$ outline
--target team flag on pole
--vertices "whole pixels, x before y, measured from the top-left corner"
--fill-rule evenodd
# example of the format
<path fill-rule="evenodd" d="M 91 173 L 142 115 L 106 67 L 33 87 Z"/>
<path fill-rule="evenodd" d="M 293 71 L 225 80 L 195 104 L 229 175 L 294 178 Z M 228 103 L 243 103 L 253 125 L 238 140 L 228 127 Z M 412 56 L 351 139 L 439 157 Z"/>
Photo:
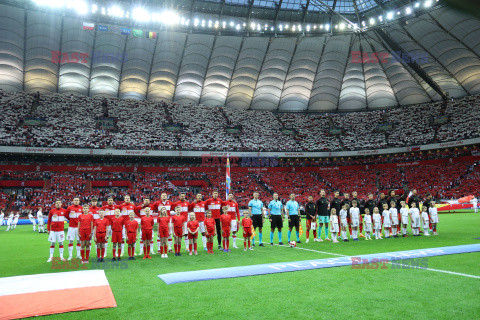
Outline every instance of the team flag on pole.
<path fill-rule="evenodd" d="M 226 200 L 228 200 L 228 196 L 230 192 L 231 179 L 230 174 L 230 167 L 229 156 L 227 156 L 226 173 Z"/>
<path fill-rule="evenodd" d="M 95 24 L 93 23 L 83 22 L 83 30 L 94 30 L 95 26 Z"/>

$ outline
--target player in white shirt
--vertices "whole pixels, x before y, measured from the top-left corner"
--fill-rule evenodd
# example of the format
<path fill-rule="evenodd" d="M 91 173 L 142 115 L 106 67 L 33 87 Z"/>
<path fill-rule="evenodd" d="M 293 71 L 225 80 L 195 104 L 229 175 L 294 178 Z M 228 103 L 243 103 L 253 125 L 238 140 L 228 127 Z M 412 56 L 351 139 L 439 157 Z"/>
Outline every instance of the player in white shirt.
<path fill-rule="evenodd" d="M 380 216 L 378 207 L 374 207 L 372 219 L 373 221 L 373 226 L 375 234 L 375 239 L 382 239 L 381 234 L 381 216 Z"/>
<path fill-rule="evenodd" d="M 419 230 L 421 221 L 420 216 L 420 212 L 418 208 L 416 206 L 415 202 L 412 202 L 411 205 L 412 206 L 409 211 L 411 219 L 411 225 L 413 236 L 419 236 Z"/>
<path fill-rule="evenodd" d="M 429 231 L 429 222 L 430 220 L 428 215 L 427 206 L 425 206 L 422 208 L 422 212 L 421 216 L 423 223 L 424 232 L 424 236 L 430 236 Z"/>
<path fill-rule="evenodd" d="M 473 205 L 474 213 L 478 213 L 478 199 L 474 196 L 471 201 L 472 205 Z"/>
<path fill-rule="evenodd" d="M 3 226 L 4 222 L 4 214 L 3 209 L 0 213 L 0 227 Z"/>
<path fill-rule="evenodd" d="M 353 236 L 353 241 L 359 241 L 358 238 L 358 230 L 360 222 L 360 210 L 357 206 L 357 201 L 353 200 L 355 201 L 352 201 L 352 208 L 350 208 L 350 218 Z"/>
<path fill-rule="evenodd" d="M 340 211 L 340 222 L 342 238 L 344 242 L 348 242 L 349 241 L 348 239 L 347 232 L 348 224 L 347 219 L 349 206 L 346 204 L 345 204 Z"/>
<path fill-rule="evenodd" d="M 338 243 L 337 237 L 339 232 L 339 224 L 338 217 L 336 214 L 336 209 L 334 208 L 331 209 L 330 222 L 330 230 L 332 234 L 332 242 L 334 243 Z"/>
<path fill-rule="evenodd" d="M 18 221 L 20 215 L 18 211 L 14 216 L 14 218 L 12 224 L 12 228 L 15 229 L 16 229 L 16 228 Z"/>
<path fill-rule="evenodd" d="M 7 230 L 5 231 L 9 231 L 11 227 L 14 217 L 13 213 L 10 213 L 10 214 L 7 219 Z"/>
<path fill-rule="evenodd" d="M 383 220 L 383 225 L 385 238 L 389 238 L 390 234 L 391 220 L 391 214 L 388 208 L 388 204 L 386 203 L 384 204 L 383 205 L 383 210 L 382 214 Z"/>
<path fill-rule="evenodd" d="M 365 240 L 373 240 L 371 239 L 372 229 L 372 217 L 370 214 L 370 210 L 367 208 L 365 208 L 364 222 L 365 226 L 364 225 L 365 235 Z"/>
<path fill-rule="evenodd" d="M 28 218 L 31 223 L 32 223 L 33 227 L 33 231 L 36 232 L 36 222 L 35 217 L 32 215 L 31 210 L 28 215 Z"/>
<path fill-rule="evenodd" d="M 433 233 L 434 235 L 438 235 L 437 230 L 437 225 L 439 221 L 438 217 L 438 213 L 435 201 L 431 201 L 431 204 L 429 210 L 430 216 L 430 220 L 432 224 L 433 229 Z"/>
<path fill-rule="evenodd" d="M 399 222 L 398 215 L 398 210 L 397 210 L 395 201 L 391 201 L 390 205 L 391 205 L 390 209 L 388 210 L 390 211 L 392 228 L 393 236 L 394 238 L 398 238 L 397 231 L 398 226 Z"/>
<path fill-rule="evenodd" d="M 406 205 L 405 201 L 401 201 L 401 205 L 400 212 L 401 216 L 402 232 L 402 237 L 407 237 L 406 233 L 407 231 L 408 224 L 409 218 L 409 210 L 406 206 Z"/>
<path fill-rule="evenodd" d="M 39 234 L 40 233 L 46 233 L 44 225 L 44 219 L 43 215 L 42 210 L 40 207 L 37 213 L 38 229 Z"/>

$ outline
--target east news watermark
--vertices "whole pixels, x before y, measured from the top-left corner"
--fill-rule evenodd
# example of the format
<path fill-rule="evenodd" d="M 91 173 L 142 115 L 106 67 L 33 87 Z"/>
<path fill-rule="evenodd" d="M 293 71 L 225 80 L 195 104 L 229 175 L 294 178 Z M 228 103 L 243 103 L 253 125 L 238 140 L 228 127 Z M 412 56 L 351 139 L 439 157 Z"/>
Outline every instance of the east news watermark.
<path fill-rule="evenodd" d="M 423 269 L 428 268 L 428 258 L 416 258 L 402 259 L 394 260 L 373 258 L 374 259 L 364 259 L 360 257 L 351 257 L 352 264 L 350 269 L 414 269 Z"/>
<path fill-rule="evenodd" d="M 83 52 L 67 52 L 55 51 L 51 50 L 51 62 L 56 64 L 61 63 L 77 63 L 81 64 L 102 63 L 125 63 L 128 59 L 128 54 L 124 52 L 106 52 L 95 50 L 91 53 Z"/>
<path fill-rule="evenodd" d="M 91 261 L 87 264 L 82 264 L 80 259 L 75 259 L 64 261 L 63 262 L 60 258 L 56 257 L 57 258 L 52 258 L 52 262 L 51 269 L 54 270 L 91 270 L 95 269 L 110 270 L 123 270 L 128 269 L 128 260 L 112 261 L 107 261 L 101 262 Z"/>
<path fill-rule="evenodd" d="M 384 52 L 370 52 L 352 51 L 350 63 L 361 63 L 365 64 L 372 63 L 379 63 L 383 64 L 390 63 L 402 63 L 407 64 L 411 63 L 424 64 L 429 62 L 429 54 L 426 52 L 404 52 L 400 51 Z"/>

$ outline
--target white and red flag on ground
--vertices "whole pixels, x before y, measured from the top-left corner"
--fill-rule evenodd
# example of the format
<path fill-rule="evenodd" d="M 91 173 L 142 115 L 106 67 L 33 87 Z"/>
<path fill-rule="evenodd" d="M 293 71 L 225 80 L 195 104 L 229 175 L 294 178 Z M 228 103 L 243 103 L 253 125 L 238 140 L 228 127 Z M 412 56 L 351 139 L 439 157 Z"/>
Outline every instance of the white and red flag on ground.
<path fill-rule="evenodd" d="M 0 319 L 13 319 L 52 314 L 93 309 L 116 307 L 116 302 L 107 279 L 103 270 L 86 270 L 82 271 L 63 272 L 0 278 Z"/>
<path fill-rule="evenodd" d="M 229 156 L 227 156 L 226 171 L 226 200 L 228 200 L 228 196 L 230 192 L 231 181 L 230 170 L 230 165 Z"/>

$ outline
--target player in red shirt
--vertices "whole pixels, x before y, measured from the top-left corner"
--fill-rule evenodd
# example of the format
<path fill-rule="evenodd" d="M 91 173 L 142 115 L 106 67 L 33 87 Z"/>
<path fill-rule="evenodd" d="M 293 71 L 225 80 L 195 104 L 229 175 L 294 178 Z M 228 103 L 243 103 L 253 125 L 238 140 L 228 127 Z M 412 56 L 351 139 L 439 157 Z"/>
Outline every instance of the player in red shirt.
<path fill-rule="evenodd" d="M 165 207 L 161 207 L 158 220 L 158 239 L 159 237 L 161 243 L 160 244 L 159 249 L 161 254 L 161 258 L 168 258 L 167 250 L 167 240 L 169 236 L 170 222 L 171 218 L 168 214 L 167 216 L 167 211 Z"/>
<path fill-rule="evenodd" d="M 161 194 L 161 200 L 154 203 L 153 205 L 156 209 L 157 212 L 160 212 L 161 208 L 165 207 L 167 214 L 167 216 L 174 215 L 175 215 L 174 211 L 172 207 L 173 203 L 169 200 L 167 200 L 169 196 L 165 192 Z M 168 246 L 168 251 L 171 252 L 173 231 L 172 229 L 170 233 L 169 231 Z M 156 252 L 160 254 L 160 251 Z"/>
<path fill-rule="evenodd" d="M 129 218 L 124 224 L 127 236 L 128 252 L 128 256 L 129 256 L 128 260 L 135 260 L 135 245 L 137 238 L 139 226 L 138 222 L 135 219 L 135 215 L 132 211 L 131 213 L 130 211 Z"/>
<path fill-rule="evenodd" d="M 251 246 L 252 228 L 253 222 L 251 218 L 250 219 L 248 210 L 244 210 L 244 217 L 241 223 L 242 227 L 243 227 L 244 247 L 244 251 L 247 251 L 247 241 L 248 243 L 248 247 L 250 250 L 254 250 Z"/>
<path fill-rule="evenodd" d="M 81 250 L 82 264 L 89 263 L 90 244 L 92 233 L 93 227 L 93 223 L 94 219 L 92 214 L 90 214 L 90 209 L 88 205 L 83 205 L 83 212 L 78 218 L 78 223 L 79 233 L 81 244 Z"/>
<path fill-rule="evenodd" d="M 234 196 L 233 193 L 229 193 L 228 198 L 228 200 L 222 203 L 222 206 L 228 206 L 229 208 L 229 214 L 232 218 L 231 227 L 232 236 L 233 248 L 238 249 L 238 248 L 236 244 L 236 234 L 239 228 L 240 222 L 240 216 L 238 203 L 234 200 Z"/>
<path fill-rule="evenodd" d="M 158 208 L 155 204 L 151 203 L 151 199 L 149 197 L 145 196 L 143 199 L 143 203 L 139 206 L 143 207 L 139 211 L 143 210 L 144 208 L 149 207 L 150 209 L 150 214 L 153 219 L 154 219 L 154 224 L 158 222 L 158 218 L 159 214 L 157 208 Z M 150 254 L 155 254 L 154 249 L 154 242 L 152 238 L 151 245 L 151 249 Z M 156 251 L 160 250 L 160 240 L 157 236 L 157 244 L 158 250 Z"/>
<path fill-rule="evenodd" d="M 114 217 L 111 220 L 112 237 L 113 255 L 112 261 L 121 260 L 121 244 L 122 246 L 124 241 L 123 236 L 123 230 L 125 222 L 123 216 L 122 218 L 120 209 L 115 209 L 114 213 L 115 213 Z M 117 247 L 118 249 L 118 257 L 117 254 Z"/>
<path fill-rule="evenodd" d="M 106 239 L 108 231 L 110 227 L 110 221 L 105 218 L 105 211 L 101 210 L 99 212 L 100 218 L 94 222 L 94 239 L 97 245 L 97 262 L 104 262 L 105 246 Z"/>
<path fill-rule="evenodd" d="M 222 226 L 223 247 L 223 251 L 226 252 L 231 252 L 231 250 L 229 250 L 229 240 L 231 229 L 230 230 L 232 218 L 231 217 L 228 212 L 229 208 L 228 206 L 223 206 L 222 209 L 223 213 L 220 218 L 221 228 Z"/>
<path fill-rule="evenodd" d="M 80 199 L 76 196 L 73 200 L 73 204 L 66 209 L 66 213 L 65 217 L 69 220 L 69 227 L 67 233 L 67 239 L 69 242 L 68 249 L 69 255 L 68 260 L 72 260 L 73 248 L 73 244 L 75 240 L 76 242 L 77 259 L 81 259 L 81 251 L 80 253 L 81 248 L 78 229 L 78 216 L 82 214 L 82 206 L 78 203 L 80 203 Z"/>
<path fill-rule="evenodd" d="M 153 236 L 154 219 L 153 218 L 150 214 L 150 207 L 145 207 L 145 216 L 141 218 L 142 240 L 145 241 L 145 245 L 143 248 L 144 255 L 143 259 L 151 259 L 150 252 L 150 246 Z"/>
<path fill-rule="evenodd" d="M 125 195 L 124 198 L 124 203 L 115 207 L 120 208 L 122 217 L 123 217 L 125 222 L 129 220 L 130 213 L 135 213 L 135 206 L 132 202 L 131 204 L 131 199 L 129 195 Z M 121 250 L 122 252 L 122 256 L 124 252 L 123 244 Z M 137 223 L 141 222 L 138 218 Z M 126 237 L 125 233 L 124 235 L 124 239 Z"/>
<path fill-rule="evenodd" d="M 189 211 L 195 213 L 196 219 L 198 221 L 199 225 L 199 231 L 202 235 L 202 240 L 203 246 L 205 251 L 208 251 L 207 246 L 207 239 L 205 233 L 205 227 L 204 223 L 205 217 L 205 203 L 202 199 L 202 194 L 198 193 L 194 202 L 190 203 Z"/>
<path fill-rule="evenodd" d="M 91 214 L 93 218 L 93 220 L 95 220 L 99 218 L 99 216 L 98 212 L 101 208 L 97 206 L 98 202 L 98 199 L 96 198 L 92 198 L 91 201 L 91 205 L 89 208 L 89 214 Z"/>
<path fill-rule="evenodd" d="M 199 227 L 199 222 L 195 220 L 195 213 L 191 212 L 189 215 L 189 219 L 190 219 L 187 223 L 188 236 L 189 244 L 189 251 L 190 251 L 189 255 L 192 255 L 192 247 L 193 245 L 194 254 L 198 256 L 197 249 L 197 242 Z"/>
<path fill-rule="evenodd" d="M 215 235 L 215 230 L 216 226 L 215 219 L 212 218 L 212 214 L 210 210 L 206 210 L 206 217 L 204 221 L 206 234 L 207 240 L 207 245 L 208 253 L 213 254 L 213 239 Z"/>
<path fill-rule="evenodd" d="M 107 205 L 102 206 L 101 209 L 105 211 L 105 218 L 109 220 L 110 224 L 112 223 L 112 220 L 115 215 L 115 211 L 119 206 L 114 205 L 114 199 L 110 196 L 107 200 Z M 107 233 L 106 241 L 105 246 L 105 254 L 104 258 L 106 257 L 108 250 L 108 239 L 110 238 L 112 230 L 110 229 L 109 233 Z M 122 251 L 123 249 L 123 243 L 122 245 Z"/>
<path fill-rule="evenodd" d="M 216 232 L 218 244 L 218 249 L 221 249 L 222 237 L 220 222 L 221 209 L 222 203 L 223 201 L 219 198 L 218 197 L 218 190 L 214 190 L 212 194 L 212 198 L 209 199 L 205 201 L 205 209 L 211 210 L 212 216 L 215 220 L 216 226 Z"/>
<path fill-rule="evenodd" d="M 181 207 L 177 206 L 176 208 L 175 206 L 175 211 L 176 215 L 171 217 L 173 226 L 174 236 L 174 242 L 175 256 L 181 256 L 181 240 L 183 235 L 183 231 L 184 217 L 180 215 L 181 209 Z"/>
<path fill-rule="evenodd" d="M 59 252 L 61 261 L 66 261 L 63 256 L 64 247 L 63 246 L 63 242 L 65 239 L 64 229 L 65 215 L 65 209 L 62 208 L 62 202 L 59 198 L 55 202 L 55 207 L 49 213 L 47 223 L 47 230 L 49 233 L 48 241 L 51 243 L 50 250 L 50 256 L 47 262 L 51 262 L 53 257 L 55 245 L 57 241 L 59 244 Z"/>
<path fill-rule="evenodd" d="M 188 251 L 188 246 L 189 244 L 187 226 L 189 207 L 190 205 L 188 201 L 186 201 L 185 196 L 186 196 L 184 192 L 181 192 L 179 196 L 179 201 L 178 201 L 174 203 L 174 207 L 180 206 L 181 207 L 181 211 L 180 213 L 183 218 L 184 218 L 183 233 L 186 249 L 187 253 Z"/>

